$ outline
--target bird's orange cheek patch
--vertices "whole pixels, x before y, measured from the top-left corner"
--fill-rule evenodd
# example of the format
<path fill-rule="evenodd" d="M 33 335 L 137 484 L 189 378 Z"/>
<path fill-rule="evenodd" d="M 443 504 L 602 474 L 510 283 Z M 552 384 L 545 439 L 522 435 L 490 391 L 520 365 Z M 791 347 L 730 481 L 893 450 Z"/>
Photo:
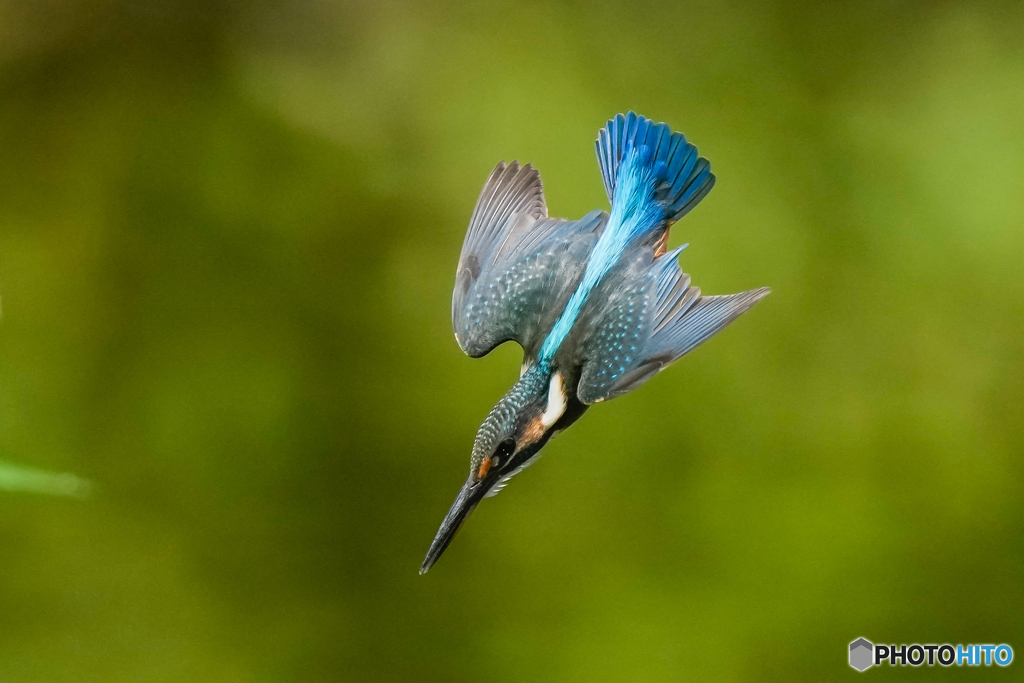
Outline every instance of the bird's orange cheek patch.
<path fill-rule="evenodd" d="M 482 479 L 485 477 L 491 466 L 492 461 L 492 457 L 485 457 L 481 463 L 478 470 L 477 477 L 478 479 Z"/>
<path fill-rule="evenodd" d="M 529 424 L 523 434 L 518 444 L 520 448 L 535 442 L 543 436 L 545 429 L 542 418 L 538 417 Z"/>

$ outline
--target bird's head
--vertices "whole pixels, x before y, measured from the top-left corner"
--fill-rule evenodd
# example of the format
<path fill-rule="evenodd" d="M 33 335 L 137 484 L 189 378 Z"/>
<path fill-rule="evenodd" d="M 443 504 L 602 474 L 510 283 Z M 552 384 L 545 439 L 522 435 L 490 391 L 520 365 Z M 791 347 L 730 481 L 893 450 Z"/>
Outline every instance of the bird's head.
<path fill-rule="evenodd" d="M 477 432 L 474 444 L 469 475 L 444 519 L 432 543 L 420 570 L 421 574 L 427 572 L 448 546 L 460 526 L 483 498 L 497 493 L 511 477 L 532 462 L 540 450 L 557 429 L 556 425 L 565 413 L 569 400 L 562 374 L 558 372 L 551 373 L 537 364 L 530 368 L 492 410 Z"/>

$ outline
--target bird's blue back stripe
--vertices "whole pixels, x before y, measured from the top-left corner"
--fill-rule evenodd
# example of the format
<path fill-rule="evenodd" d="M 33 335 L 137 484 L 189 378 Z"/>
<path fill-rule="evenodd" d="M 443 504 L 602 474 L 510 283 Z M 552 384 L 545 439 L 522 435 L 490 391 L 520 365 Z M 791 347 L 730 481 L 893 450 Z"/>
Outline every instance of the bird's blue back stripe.
<path fill-rule="evenodd" d="M 621 174 L 616 183 L 612 209 L 607 226 L 593 249 L 580 284 L 570 297 L 563 312 L 542 345 L 539 355 L 540 362 L 546 363 L 553 357 L 575 323 L 590 293 L 619 260 L 629 246 L 663 223 L 665 216 L 664 207 L 655 200 L 654 194 L 665 165 L 659 162 L 655 165 L 648 147 L 630 149 L 620 168 Z"/>
<path fill-rule="evenodd" d="M 542 345 L 538 360 L 546 364 L 568 336 L 591 292 L 614 266 L 632 243 L 668 222 L 676 220 L 692 208 L 710 189 L 714 182 L 708 160 L 698 157 L 696 147 L 687 142 L 683 133 L 673 133 L 665 123 L 656 124 L 632 112 L 616 115 L 598 134 L 596 150 L 603 181 L 612 206 L 608 224 L 591 253 L 582 280 Z"/>

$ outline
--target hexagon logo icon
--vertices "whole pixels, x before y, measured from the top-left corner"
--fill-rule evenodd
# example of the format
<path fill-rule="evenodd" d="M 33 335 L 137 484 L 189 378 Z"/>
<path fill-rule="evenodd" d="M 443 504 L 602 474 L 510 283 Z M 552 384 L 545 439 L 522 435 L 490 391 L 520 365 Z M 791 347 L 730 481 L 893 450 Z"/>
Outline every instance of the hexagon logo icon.
<path fill-rule="evenodd" d="M 861 637 L 849 644 L 849 665 L 855 669 L 862 672 L 873 665 L 873 644 L 865 639 Z"/>

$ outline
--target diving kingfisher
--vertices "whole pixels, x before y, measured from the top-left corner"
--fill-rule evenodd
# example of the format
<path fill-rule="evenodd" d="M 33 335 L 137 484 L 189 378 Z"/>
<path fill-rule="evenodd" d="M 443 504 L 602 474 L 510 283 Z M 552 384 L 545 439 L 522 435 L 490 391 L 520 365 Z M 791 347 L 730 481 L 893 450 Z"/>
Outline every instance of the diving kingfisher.
<path fill-rule="evenodd" d="M 475 435 L 469 474 L 433 540 L 419 571 L 423 575 L 438 560 L 464 521 L 482 499 L 497 494 L 512 477 L 534 461 L 549 439 L 578 420 L 590 405 L 627 393 L 724 328 L 770 292 L 768 287 L 724 296 L 702 296 L 679 266 L 678 257 L 684 247 L 666 251 L 670 226 L 696 206 L 715 184 L 710 165 L 681 134 L 633 113 L 616 115 L 599 133 L 595 146 L 611 213 L 595 210 L 577 221 L 549 217 L 538 172 L 530 165 L 499 163 L 488 179 L 474 209 L 458 263 L 452 307 L 453 326 L 460 348 L 471 357 L 482 357 L 504 341 L 515 340 L 525 350 L 520 378 L 491 411 Z"/>

